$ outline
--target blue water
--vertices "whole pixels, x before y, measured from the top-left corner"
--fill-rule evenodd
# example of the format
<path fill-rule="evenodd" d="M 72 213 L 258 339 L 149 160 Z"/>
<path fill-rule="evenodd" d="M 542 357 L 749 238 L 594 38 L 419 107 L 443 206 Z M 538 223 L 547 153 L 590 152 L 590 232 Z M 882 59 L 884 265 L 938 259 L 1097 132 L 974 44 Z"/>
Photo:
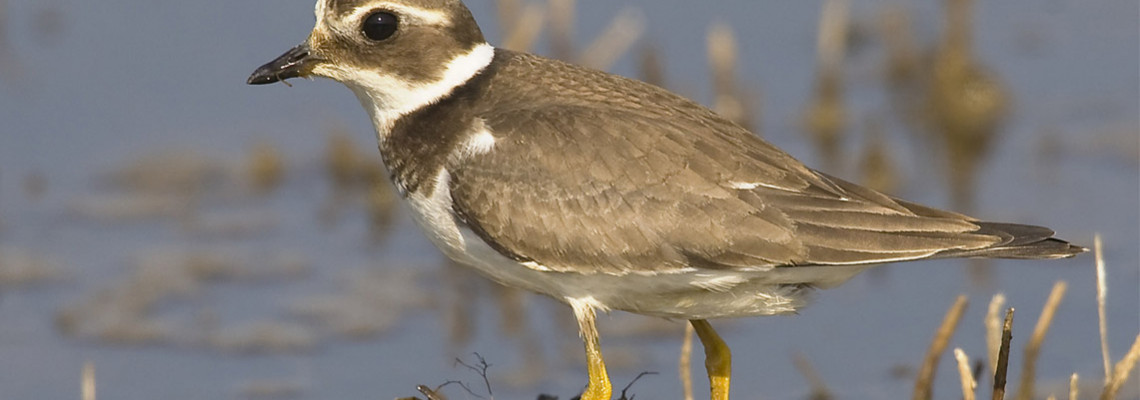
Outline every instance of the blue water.
<path fill-rule="evenodd" d="M 318 215 L 330 194 L 317 164 L 331 126 L 344 126 L 367 155 L 375 148 L 366 116 L 346 89 L 330 81 L 296 81 L 292 86 L 248 87 L 243 82 L 251 71 L 304 39 L 313 21 L 309 0 L 153 2 L 141 1 L 8 0 L 0 28 L 0 263 L 7 249 L 26 250 L 55 260 L 65 278 L 36 287 L 0 287 L 0 399 L 71 399 L 79 397 L 79 371 L 84 361 L 95 362 L 101 399 L 238 399 L 249 382 L 268 379 L 296 384 L 298 398 L 391 398 L 415 394 L 415 385 L 461 379 L 480 389 L 479 378 L 451 361 L 477 351 L 488 359 L 497 398 L 534 398 L 539 392 L 571 397 L 586 382 L 578 342 L 568 311 L 551 301 L 528 295 L 525 302 L 538 353 L 523 348 L 524 340 L 502 333 L 490 284 L 477 284 L 470 343 L 451 347 L 443 312 L 451 295 L 440 256 L 402 213 L 385 242 L 371 242 L 362 209 L 346 206 L 337 224 L 322 224 Z M 1091 2 L 980 1 L 975 10 L 975 50 L 1011 90 L 1016 107 L 977 183 L 976 216 L 1047 225 L 1074 242 L 1091 246 L 1093 233 L 1103 234 L 1109 273 L 1109 337 L 1117 359 L 1140 331 L 1140 116 L 1140 29 L 1135 1 L 1108 0 Z M 913 378 L 891 378 L 893 367 L 917 365 L 944 312 L 960 292 L 970 296 L 971 306 L 951 345 L 980 358 L 984 353 L 982 318 L 991 295 L 1002 291 L 1018 311 L 1014 332 L 1016 361 L 1054 281 L 1067 280 L 1070 286 L 1039 360 L 1040 381 L 1064 381 L 1074 371 L 1092 383 L 1101 377 L 1091 256 L 1053 262 L 993 261 L 989 284 L 973 285 L 962 261 L 942 261 L 890 266 L 818 295 L 816 304 L 797 316 L 717 322 L 733 349 L 736 398 L 803 399 L 809 387 L 791 365 L 792 354 L 803 353 L 840 399 L 894 399 L 908 396 Z M 338 291 L 348 271 L 416 268 L 425 306 L 408 310 L 379 336 L 354 340 L 319 329 L 313 346 L 299 352 L 231 353 L 192 343 L 120 344 L 65 335 L 54 325 L 57 312 L 123 280 L 136 254 L 158 248 L 241 248 L 255 253 L 296 252 L 309 261 L 310 275 L 277 281 L 211 284 L 186 298 L 164 304 L 159 313 L 182 329 L 203 329 L 194 316 L 206 312 L 227 324 L 250 320 L 294 320 L 288 306 L 313 295 Z M 743 81 L 762 93 L 764 136 L 810 164 L 820 164 L 795 122 L 809 98 L 815 67 L 815 39 L 819 2 L 641 1 L 579 2 L 578 43 L 587 43 L 624 7 L 640 8 L 648 25 L 647 37 L 662 50 L 670 84 L 706 103 L 710 98 L 704 47 L 706 26 L 715 21 L 731 24 L 739 40 Z M 263 233 L 235 238 L 194 235 L 169 218 L 109 222 L 76 216 L 75 205 L 108 190 L 100 181 L 108 172 L 147 154 L 188 150 L 234 163 L 258 140 L 275 144 L 288 160 L 285 185 L 267 198 L 219 195 L 202 206 L 270 213 L 275 224 Z M 646 323 L 648 319 L 617 313 L 600 319 L 612 377 L 620 388 L 642 371 L 660 371 L 633 386 L 638 398 L 680 398 L 675 369 L 682 325 L 653 335 L 622 335 L 613 330 Z M 915 153 L 898 126 L 891 126 L 889 147 L 903 177 L 903 197 L 943 207 L 949 204 L 933 156 Z M 849 98 L 853 116 L 888 113 L 878 76 L 878 51 L 872 47 L 849 58 Z M 938 33 L 940 4 L 925 1 L 915 5 L 916 42 L 929 43 Z M 517 388 L 506 379 L 539 353 L 546 368 L 540 380 Z M 935 398 L 958 398 L 957 377 L 947 355 L 939 370 Z M 865 1 L 853 6 L 854 20 L 869 26 L 885 1 Z M 492 39 L 498 38 L 491 2 L 470 4 Z M 46 190 L 41 197 L 27 193 L 29 176 L 42 176 Z M 704 392 L 699 350 L 693 363 L 698 399 Z M 636 74 L 632 56 L 613 67 L 616 73 Z M 467 398 L 460 388 L 450 387 L 451 398 Z M 855 172 L 832 171 L 855 180 Z"/>

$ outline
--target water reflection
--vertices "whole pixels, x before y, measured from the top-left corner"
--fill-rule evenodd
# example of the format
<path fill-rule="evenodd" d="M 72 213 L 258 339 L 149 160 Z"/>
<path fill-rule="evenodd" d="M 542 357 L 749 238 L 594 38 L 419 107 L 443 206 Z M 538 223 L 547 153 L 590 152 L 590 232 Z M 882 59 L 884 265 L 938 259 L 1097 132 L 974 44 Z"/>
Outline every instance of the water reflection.
<path fill-rule="evenodd" d="M 737 69 L 738 63 L 738 53 L 736 36 L 727 24 L 716 23 L 709 28 L 707 36 L 707 49 L 714 96 L 712 109 L 722 116 L 734 122 L 755 134 L 760 134 L 756 106 L 756 95 L 748 91 L 747 86 L 739 82 Z"/>
<path fill-rule="evenodd" d="M 848 35 L 848 4 L 846 0 L 830 0 L 825 2 L 821 14 L 817 49 L 818 53 L 817 73 L 811 100 L 802 118 L 803 128 L 812 136 L 821 160 L 820 168 L 825 171 L 840 171 L 846 164 L 844 155 L 841 150 L 843 133 L 846 128 L 848 113 L 844 100 L 844 85 L 843 74 Z"/>
<path fill-rule="evenodd" d="M 230 281 L 256 282 L 300 279 L 308 273 L 309 263 L 301 255 L 285 252 L 262 254 L 216 248 L 201 250 L 176 248 L 151 250 L 135 257 L 129 273 L 111 286 L 95 292 L 82 300 L 63 307 L 56 313 L 55 326 L 62 334 L 73 338 L 121 344 L 160 344 L 176 346 L 212 346 L 223 350 L 266 351 L 301 350 L 311 346 L 309 330 L 305 327 L 267 322 L 248 322 L 232 328 L 216 329 L 210 311 L 201 307 L 194 316 L 177 318 L 169 314 L 172 304 L 191 300 L 206 290 L 206 286 Z"/>
<path fill-rule="evenodd" d="M 946 170 L 953 209 L 970 214 L 974 210 L 976 179 L 1000 133 L 1004 121 L 1010 109 L 1011 96 L 998 76 L 977 59 L 973 51 L 973 0 L 947 0 L 942 38 L 933 56 L 927 103 L 932 127 L 942 140 L 947 161 Z M 970 260 L 970 272 L 973 282 L 983 284 L 991 282 L 990 261 Z"/>
<path fill-rule="evenodd" d="M 974 190 L 979 167 L 984 163 L 1010 109 L 1011 96 L 999 78 L 974 55 L 972 47 L 973 27 L 972 22 L 973 0 L 947 0 L 942 38 L 933 56 L 927 103 L 931 127 L 941 138 L 948 162 L 946 170 L 951 191 L 951 203 L 954 209 L 969 213 L 974 209 Z"/>
<path fill-rule="evenodd" d="M 860 177 L 860 182 L 865 186 L 880 192 L 890 194 L 897 193 L 900 180 L 886 138 L 886 132 L 881 119 L 876 117 L 868 117 L 863 127 L 863 151 L 859 165 Z"/>
<path fill-rule="evenodd" d="M 904 6 L 896 4 L 885 5 L 879 15 L 879 33 L 885 52 L 885 57 L 882 68 L 883 77 L 890 101 L 892 113 L 907 125 L 906 131 L 912 136 L 924 132 L 922 104 L 924 60 L 920 54 L 919 46 L 914 39 L 916 35 L 912 26 L 910 10 Z M 917 137 L 917 152 L 927 155 L 930 151 L 922 137 Z"/>
<path fill-rule="evenodd" d="M 332 190 L 328 199 L 320 212 L 321 220 L 330 225 L 335 224 L 341 220 L 341 214 L 362 200 L 370 221 L 369 230 L 374 243 L 381 243 L 390 232 L 398 210 L 398 197 L 387 177 L 387 173 L 378 156 L 360 148 L 343 126 L 338 125 L 329 129 L 324 158 L 324 171 L 331 184 Z M 371 149 L 370 145 L 363 149 Z"/>
<path fill-rule="evenodd" d="M 263 195 L 270 193 L 281 185 L 285 174 L 285 163 L 284 156 L 276 146 L 269 142 L 263 140 L 254 144 L 247 155 L 246 167 L 251 185 L 256 192 Z"/>
<path fill-rule="evenodd" d="M 641 47 L 641 51 L 639 52 L 638 67 L 639 72 L 638 76 L 640 80 L 661 87 L 667 87 L 667 82 L 665 76 L 664 64 L 661 59 L 660 51 L 657 45 L 652 43 L 647 43 Z"/>
<path fill-rule="evenodd" d="M 34 288 L 58 282 L 69 277 L 57 257 L 43 254 L 27 248 L 12 246 L 0 246 L 0 298 L 9 291 Z"/>

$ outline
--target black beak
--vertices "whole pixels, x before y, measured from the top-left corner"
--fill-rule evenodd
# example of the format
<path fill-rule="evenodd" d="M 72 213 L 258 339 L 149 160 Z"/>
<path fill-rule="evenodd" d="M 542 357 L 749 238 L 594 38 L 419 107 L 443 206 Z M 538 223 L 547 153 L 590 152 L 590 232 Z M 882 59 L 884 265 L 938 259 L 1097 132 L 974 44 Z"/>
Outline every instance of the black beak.
<path fill-rule="evenodd" d="M 317 60 L 310 55 L 310 48 L 306 42 L 293 48 L 284 54 L 272 61 L 258 68 L 247 80 L 247 84 L 254 85 L 270 84 L 292 78 L 307 76 L 315 64 Z"/>

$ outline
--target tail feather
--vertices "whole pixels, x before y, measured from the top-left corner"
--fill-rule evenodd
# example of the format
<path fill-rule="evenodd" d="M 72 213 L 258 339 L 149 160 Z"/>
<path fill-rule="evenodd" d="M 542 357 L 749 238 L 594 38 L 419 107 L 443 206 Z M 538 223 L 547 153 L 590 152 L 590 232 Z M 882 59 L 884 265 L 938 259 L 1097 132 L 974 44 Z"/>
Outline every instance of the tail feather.
<path fill-rule="evenodd" d="M 982 249 L 962 250 L 953 250 L 941 253 L 935 257 L 942 258 L 955 258 L 959 257 L 980 258 L 1037 259 L 1049 259 L 1068 258 L 1087 251 L 1087 249 L 1053 237 L 1054 233 L 1051 229 L 1038 226 L 990 222 L 977 222 L 980 227 L 977 233 L 992 235 L 1007 238 L 1002 242 Z"/>

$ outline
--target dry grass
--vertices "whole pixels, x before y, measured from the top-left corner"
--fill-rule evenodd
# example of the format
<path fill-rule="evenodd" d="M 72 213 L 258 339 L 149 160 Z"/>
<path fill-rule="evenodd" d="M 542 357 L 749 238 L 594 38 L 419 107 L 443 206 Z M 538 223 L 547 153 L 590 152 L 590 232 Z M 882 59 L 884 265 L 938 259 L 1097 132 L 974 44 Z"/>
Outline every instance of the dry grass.
<path fill-rule="evenodd" d="M 818 66 L 812 97 L 801 118 L 802 127 L 813 137 L 825 170 L 836 171 L 844 167 L 843 155 L 841 151 L 842 136 L 847 124 L 848 112 L 845 102 L 845 89 L 843 73 L 848 31 L 849 6 L 847 0 L 828 0 L 823 6 L 820 19 L 817 48 Z"/>
<path fill-rule="evenodd" d="M 960 348 L 955 348 L 954 353 L 955 359 L 957 363 L 964 400 L 975 400 L 977 383 L 974 378 L 972 372 L 969 359 L 966 353 Z"/>
<path fill-rule="evenodd" d="M 83 364 L 81 375 L 81 400 L 96 400 L 96 387 L 95 366 L 93 362 L 88 361 Z"/>
<path fill-rule="evenodd" d="M 1110 377 L 1105 384 L 1100 400 L 1108 400 L 1115 399 L 1117 393 L 1120 389 L 1128 380 L 1132 370 L 1140 360 L 1140 335 L 1138 335 L 1130 349 L 1122 359 L 1116 364 Z"/>
<path fill-rule="evenodd" d="M 985 319 L 986 337 L 988 360 L 991 374 L 997 373 L 997 362 L 999 357 L 1003 334 L 1003 325 L 1001 317 L 1001 313 L 1004 307 L 1006 300 L 1004 295 L 1001 293 L 994 295 L 989 305 Z"/>
<path fill-rule="evenodd" d="M 541 33 L 546 20 L 546 11 L 540 4 L 527 4 L 522 10 L 520 16 L 514 24 L 511 24 L 510 28 L 504 30 L 504 38 L 501 46 L 507 49 L 519 51 L 525 51 L 529 50 L 533 47 Z M 509 0 L 509 2 L 515 2 L 518 0 Z"/>
<path fill-rule="evenodd" d="M 1075 373 L 1070 376 L 1069 395 L 1068 400 L 1079 400 L 1079 375 Z"/>
<path fill-rule="evenodd" d="M 916 400 L 928 400 L 932 398 L 932 387 L 938 363 L 942 354 L 947 347 L 968 304 L 967 296 L 960 295 L 946 314 L 929 347 L 917 377 L 912 398 Z"/>
<path fill-rule="evenodd" d="M 606 29 L 601 32 L 590 45 L 586 47 L 578 57 L 578 63 L 593 68 L 604 70 L 609 69 L 617 60 L 628 52 L 644 33 L 646 24 L 641 13 L 632 9 L 626 9 L 617 14 Z"/>
<path fill-rule="evenodd" d="M 880 192 L 889 194 L 896 193 L 899 187 L 900 177 L 896 170 L 882 121 L 878 118 L 868 118 L 864 124 L 864 137 L 863 152 L 859 164 L 861 179 L 863 185 Z"/>
<path fill-rule="evenodd" d="M 793 358 L 794 364 L 798 372 L 807 380 L 810 390 L 807 398 L 811 400 L 830 400 L 835 398 L 822 377 L 803 354 L 797 353 Z"/>
<path fill-rule="evenodd" d="M 714 96 L 712 107 L 718 114 L 750 130 L 754 130 L 756 126 L 749 109 L 749 105 L 738 81 L 738 47 L 736 37 L 731 27 L 721 22 L 710 26 L 706 38 L 707 56 L 712 76 Z"/>
<path fill-rule="evenodd" d="M 550 47 L 553 56 L 559 59 L 571 61 L 578 57 L 573 42 L 576 20 L 576 0 L 549 0 L 547 4 Z"/>
<path fill-rule="evenodd" d="M 1054 286 L 1048 298 L 1027 345 L 1025 349 L 1017 400 L 1030 400 L 1034 398 L 1037 361 L 1046 335 L 1053 320 L 1057 309 L 1065 294 L 1067 287 L 1065 282 L 1059 281 Z"/>
<path fill-rule="evenodd" d="M 685 325 L 679 360 L 679 372 L 682 389 L 682 399 L 687 400 L 693 400 L 692 376 L 691 363 L 693 345 L 693 341 L 695 330 L 691 324 L 686 323 Z"/>
<path fill-rule="evenodd" d="M 1106 305 L 1107 301 L 1107 288 L 1105 266 L 1103 255 L 1101 235 L 1097 234 L 1094 239 L 1094 243 L 1096 274 L 1096 296 L 1101 349 L 1103 362 L 1105 381 L 1107 382 L 1111 374 L 1111 359 L 1108 342 Z"/>

